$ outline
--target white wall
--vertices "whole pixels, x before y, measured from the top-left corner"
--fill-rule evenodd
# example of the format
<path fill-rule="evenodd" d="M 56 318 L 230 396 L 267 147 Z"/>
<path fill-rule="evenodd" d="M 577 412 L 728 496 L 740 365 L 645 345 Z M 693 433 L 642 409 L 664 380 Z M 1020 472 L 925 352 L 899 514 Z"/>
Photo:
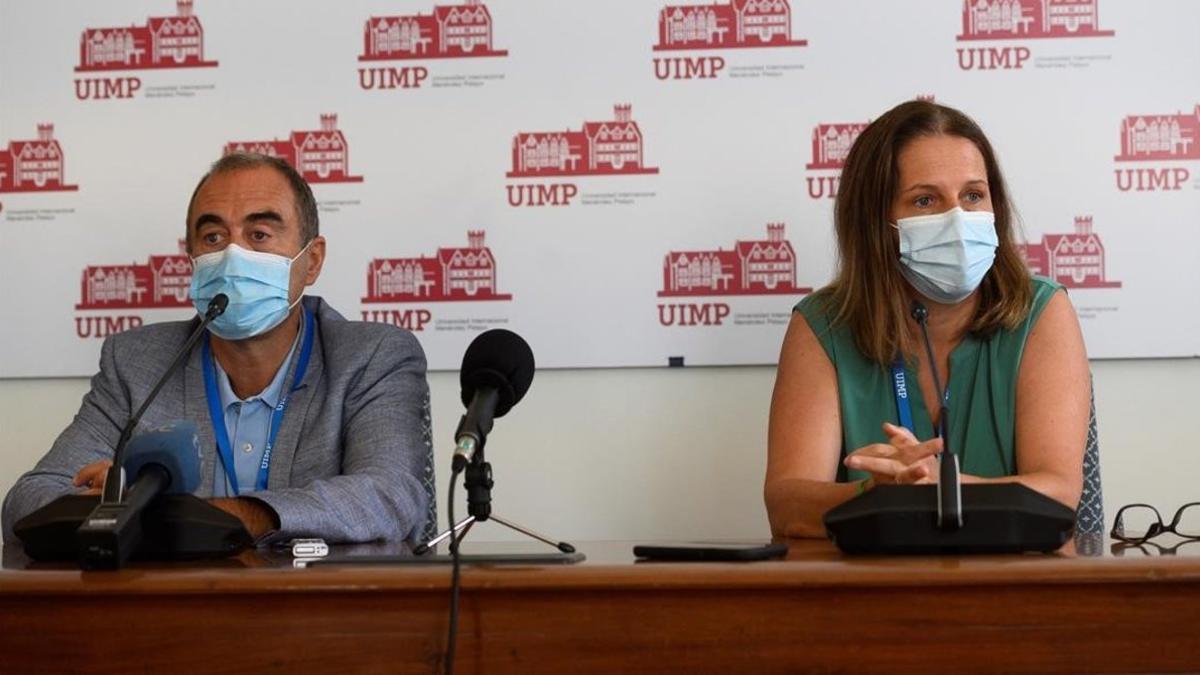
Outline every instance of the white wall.
<path fill-rule="evenodd" d="M 495 425 L 487 453 L 495 468 L 494 512 L 556 538 L 575 540 L 763 537 L 769 533 L 760 491 L 765 464 L 766 423 L 774 371 L 772 367 L 542 371 L 524 401 Z M 1094 362 L 1106 510 L 1110 522 L 1117 505 L 1144 500 L 1167 510 L 1200 497 L 1200 456 L 1190 424 L 1200 410 L 1200 397 L 1194 383 L 1200 379 L 1200 359 Z M 37 460 L 71 418 L 87 385 L 86 379 L 0 380 L 0 494 Z M 444 500 L 451 437 L 461 411 L 456 372 L 431 374 L 440 500 Z M 497 524 L 486 524 L 471 534 L 478 541 L 516 539 Z"/>

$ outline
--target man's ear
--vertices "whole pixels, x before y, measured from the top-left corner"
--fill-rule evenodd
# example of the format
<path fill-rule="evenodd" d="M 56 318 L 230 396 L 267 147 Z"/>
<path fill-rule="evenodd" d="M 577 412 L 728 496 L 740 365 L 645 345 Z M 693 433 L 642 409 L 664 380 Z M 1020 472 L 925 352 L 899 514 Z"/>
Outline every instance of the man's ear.
<path fill-rule="evenodd" d="M 305 286 L 311 286 L 316 282 L 322 269 L 326 253 L 325 240 L 323 236 L 318 236 L 312 241 L 304 255 L 308 263 L 306 276 L 304 282 Z"/>

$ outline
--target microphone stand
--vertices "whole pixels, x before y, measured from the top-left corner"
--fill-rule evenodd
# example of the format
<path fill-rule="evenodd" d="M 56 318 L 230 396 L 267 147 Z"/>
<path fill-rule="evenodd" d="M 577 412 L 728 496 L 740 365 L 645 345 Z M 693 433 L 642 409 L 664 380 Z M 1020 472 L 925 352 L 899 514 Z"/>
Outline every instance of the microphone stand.
<path fill-rule="evenodd" d="M 467 534 L 475 523 L 492 520 L 510 529 L 554 547 L 562 553 L 570 554 L 576 551 L 575 547 L 569 543 L 561 541 L 557 542 L 528 528 L 500 517 L 492 513 L 491 504 L 491 492 L 494 482 L 491 465 L 484 458 L 483 445 L 479 444 L 464 470 L 465 475 L 464 484 L 468 497 L 468 516 L 453 524 L 451 528 L 441 533 L 429 541 L 414 548 L 414 554 L 423 555 L 453 534 L 457 546 Z"/>

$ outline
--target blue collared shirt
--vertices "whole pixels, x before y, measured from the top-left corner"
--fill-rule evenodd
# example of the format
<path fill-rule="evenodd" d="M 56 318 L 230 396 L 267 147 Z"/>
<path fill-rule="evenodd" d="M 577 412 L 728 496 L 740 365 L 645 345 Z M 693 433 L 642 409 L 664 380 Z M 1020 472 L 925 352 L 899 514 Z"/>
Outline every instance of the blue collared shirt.
<path fill-rule="evenodd" d="M 269 385 L 260 393 L 244 400 L 238 398 L 232 389 L 228 376 L 217 360 L 213 359 L 221 404 L 234 458 L 238 482 L 243 495 L 255 491 L 260 465 L 270 433 L 272 414 L 281 397 L 291 362 L 304 329 L 302 325 L 289 353 Z M 218 459 L 215 463 L 213 497 L 235 497 L 223 463 Z"/>

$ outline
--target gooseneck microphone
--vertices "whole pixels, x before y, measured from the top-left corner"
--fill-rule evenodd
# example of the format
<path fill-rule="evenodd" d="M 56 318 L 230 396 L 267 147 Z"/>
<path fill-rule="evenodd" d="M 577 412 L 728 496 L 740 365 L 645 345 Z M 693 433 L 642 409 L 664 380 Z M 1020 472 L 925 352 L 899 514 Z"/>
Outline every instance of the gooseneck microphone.
<path fill-rule="evenodd" d="M 227 309 L 229 298 L 225 293 L 219 293 L 210 301 L 200 322 L 189 336 L 169 367 L 160 378 L 145 400 L 123 428 L 114 451 L 113 463 L 107 473 L 101 503 L 120 503 L 125 486 L 125 473 L 123 469 L 124 451 L 142 416 L 158 395 L 165 384 L 182 365 L 208 325 Z"/>
<path fill-rule="evenodd" d="M 935 387 L 935 393 L 939 402 L 938 424 L 935 431 L 943 441 L 943 450 L 939 457 L 938 500 L 938 526 L 944 530 L 953 530 L 963 526 L 960 470 L 957 456 L 950 447 L 948 400 L 942 387 L 938 369 L 927 327 L 928 310 L 920 301 L 914 300 L 911 307 L 911 316 L 919 324 Z"/>
<path fill-rule="evenodd" d="M 141 418 L 166 383 L 183 364 L 208 325 L 225 311 L 229 300 L 225 294 L 218 294 L 209 304 L 199 322 L 149 395 L 122 429 L 102 497 L 67 493 L 14 523 L 14 532 L 31 558 L 41 561 L 77 560 L 84 569 L 118 569 L 134 554 L 153 559 L 193 559 L 222 557 L 236 553 L 253 542 L 240 520 L 192 494 L 199 485 L 199 449 L 195 424 L 183 421 L 134 436 Z M 127 475 L 132 479 L 127 490 L 124 483 Z"/>
<path fill-rule="evenodd" d="M 827 534 L 842 551 L 847 553 L 888 554 L 1051 552 L 1059 549 L 1068 539 L 1075 523 L 1075 510 L 1016 482 L 961 484 L 957 449 L 950 444 L 948 407 L 927 329 L 928 310 L 919 302 L 914 302 L 910 314 L 920 327 L 940 406 L 936 427 L 944 445 L 939 457 L 939 475 L 937 485 L 879 485 L 830 509 L 823 516 Z"/>
<path fill-rule="evenodd" d="M 482 450 L 495 419 L 503 416 L 522 399 L 532 383 L 535 370 L 534 356 L 528 344 L 518 334 L 502 329 L 492 329 L 481 334 L 473 340 L 464 354 L 460 375 L 462 401 L 467 407 L 455 433 L 456 447 L 452 462 L 452 472 L 461 472 L 472 460 L 476 452 Z"/>
<path fill-rule="evenodd" d="M 80 526 L 77 536 L 82 565 L 89 569 L 114 569 L 122 566 L 137 547 L 141 539 L 140 520 L 137 516 L 153 496 L 162 490 L 142 488 L 135 496 L 132 489 L 126 495 L 126 449 L 141 418 L 169 379 L 178 371 L 209 324 L 224 312 L 228 305 L 228 295 L 220 293 L 211 300 L 202 318 L 144 401 L 123 428 L 114 452 L 113 464 L 108 470 L 100 502 Z M 153 479 L 154 484 L 160 483 L 162 479 Z M 138 496 L 137 503 L 129 501 Z"/>

